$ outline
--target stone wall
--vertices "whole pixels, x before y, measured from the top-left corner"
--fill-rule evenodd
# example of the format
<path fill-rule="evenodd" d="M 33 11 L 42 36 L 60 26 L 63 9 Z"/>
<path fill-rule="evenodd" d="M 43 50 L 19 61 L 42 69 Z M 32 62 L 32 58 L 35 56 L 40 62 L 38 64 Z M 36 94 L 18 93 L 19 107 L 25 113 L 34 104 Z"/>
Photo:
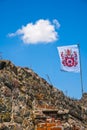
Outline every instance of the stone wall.
<path fill-rule="evenodd" d="M 31 69 L 27 68 L 17 67 L 9 61 L 5 60 L 1 60 L 0 63 L 0 130 L 35 130 L 35 120 L 33 111 L 36 110 L 52 109 L 53 110 L 57 109 L 58 111 L 59 116 L 61 120 L 62 124 L 65 129 L 71 128 L 73 125 L 77 126 L 77 124 L 80 128 L 83 127 L 84 127 L 85 130 L 87 129 L 87 120 L 86 101 L 86 93 L 84 96 L 81 100 L 74 100 L 70 98 L 65 96 L 62 91 L 59 90 L 48 83 L 47 82 L 46 80 L 40 77 L 34 72 Z M 83 99 L 86 102 L 84 103 L 83 104 Z M 85 106 L 85 110 L 84 108 Z"/>

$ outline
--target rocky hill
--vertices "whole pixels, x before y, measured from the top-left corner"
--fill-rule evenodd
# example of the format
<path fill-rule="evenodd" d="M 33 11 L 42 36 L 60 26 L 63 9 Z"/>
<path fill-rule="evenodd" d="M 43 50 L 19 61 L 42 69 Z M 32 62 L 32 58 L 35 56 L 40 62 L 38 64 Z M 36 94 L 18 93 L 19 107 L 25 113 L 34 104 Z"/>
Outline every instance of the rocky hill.
<path fill-rule="evenodd" d="M 46 120 L 47 116 L 46 118 L 47 113 L 51 113 L 51 117 L 55 115 L 52 113 L 55 113 L 56 111 L 57 117 L 61 122 L 62 127 L 63 125 L 64 130 L 87 130 L 87 95 L 85 92 L 80 100 L 71 99 L 71 98 L 65 96 L 62 91 L 59 90 L 48 83 L 47 82 L 47 81 L 42 78 L 41 78 L 34 72 L 30 69 L 25 67 L 25 68 L 20 67 L 16 66 L 12 63 L 10 61 L 4 60 L 0 60 L 0 130 L 35 130 L 35 127 L 40 120 L 41 122 L 41 116 L 45 118 Z M 39 116 L 40 117 L 36 118 L 36 115 Z M 38 112 L 38 114 L 35 114 L 35 112 Z M 43 114 L 40 113 L 43 112 Z"/>

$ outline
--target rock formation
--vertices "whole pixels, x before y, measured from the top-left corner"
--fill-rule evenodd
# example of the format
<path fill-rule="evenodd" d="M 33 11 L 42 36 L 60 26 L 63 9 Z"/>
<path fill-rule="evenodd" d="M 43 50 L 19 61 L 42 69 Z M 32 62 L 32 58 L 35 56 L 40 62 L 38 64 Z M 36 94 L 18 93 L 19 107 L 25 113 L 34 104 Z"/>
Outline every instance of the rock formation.
<path fill-rule="evenodd" d="M 25 67 L 26 68 L 16 66 L 9 61 L 7 60 L 0 60 L 0 130 L 35 130 L 35 127 L 39 121 L 42 115 L 42 117 L 46 120 L 48 116 L 46 114 L 51 112 L 57 115 L 57 117 L 61 122 L 62 127 L 63 125 L 64 130 L 87 130 L 87 94 L 85 93 L 84 93 L 82 98 L 79 100 L 72 99 L 64 95 L 63 92 L 54 87 L 48 83 L 45 79 L 41 78 L 34 72 L 30 69 Z M 40 115 L 40 118 L 36 118 L 39 117 Z"/>

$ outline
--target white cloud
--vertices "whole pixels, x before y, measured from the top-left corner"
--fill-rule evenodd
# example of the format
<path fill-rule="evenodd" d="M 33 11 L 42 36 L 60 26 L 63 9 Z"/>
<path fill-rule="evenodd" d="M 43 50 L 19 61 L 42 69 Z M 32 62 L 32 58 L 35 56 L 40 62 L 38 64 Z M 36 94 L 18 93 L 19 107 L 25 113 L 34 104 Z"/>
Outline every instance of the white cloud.
<path fill-rule="evenodd" d="M 9 37 L 13 37 L 16 36 L 16 33 L 9 33 L 8 35 Z"/>
<path fill-rule="evenodd" d="M 35 24 L 31 23 L 29 23 L 25 26 L 22 26 L 22 28 L 17 30 L 15 33 L 11 33 L 7 35 L 10 37 L 17 36 L 17 35 L 21 36 L 21 38 L 25 44 L 31 44 L 44 43 L 48 43 L 53 42 L 57 40 L 58 40 L 59 36 L 58 37 L 58 32 L 56 31 L 56 27 L 59 28 L 60 26 L 59 22 L 55 19 L 53 20 L 53 24 L 48 20 L 41 19 L 37 21 L 36 22 Z"/>
<path fill-rule="evenodd" d="M 59 28 L 60 28 L 60 24 L 55 18 L 53 21 L 53 25 L 54 23 L 56 27 Z"/>

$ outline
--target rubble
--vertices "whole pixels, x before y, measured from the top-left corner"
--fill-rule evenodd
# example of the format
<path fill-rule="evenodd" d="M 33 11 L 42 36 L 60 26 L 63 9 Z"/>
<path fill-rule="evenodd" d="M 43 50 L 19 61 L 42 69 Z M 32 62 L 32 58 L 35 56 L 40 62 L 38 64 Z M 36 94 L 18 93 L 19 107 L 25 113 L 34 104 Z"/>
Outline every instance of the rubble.
<path fill-rule="evenodd" d="M 37 130 L 39 129 L 39 125 L 42 125 L 42 123 L 47 124 L 51 126 L 50 129 L 56 130 L 57 129 L 58 130 L 58 126 L 60 129 L 69 130 L 87 130 L 87 94 L 85 93 L 84 93 L 82 98 L 79 100 L 72 99 L 64 95 L 64 93 L 48 83 L 47 82 L 46 80 L 38 76 L 34 71 L 30 69 L 25 67 L 26 68 L 15 66 L 11 61 L 5 60 L 0 60 L 0 130 Z M 54 122 L 54 125 L 51 124 Z"/>

